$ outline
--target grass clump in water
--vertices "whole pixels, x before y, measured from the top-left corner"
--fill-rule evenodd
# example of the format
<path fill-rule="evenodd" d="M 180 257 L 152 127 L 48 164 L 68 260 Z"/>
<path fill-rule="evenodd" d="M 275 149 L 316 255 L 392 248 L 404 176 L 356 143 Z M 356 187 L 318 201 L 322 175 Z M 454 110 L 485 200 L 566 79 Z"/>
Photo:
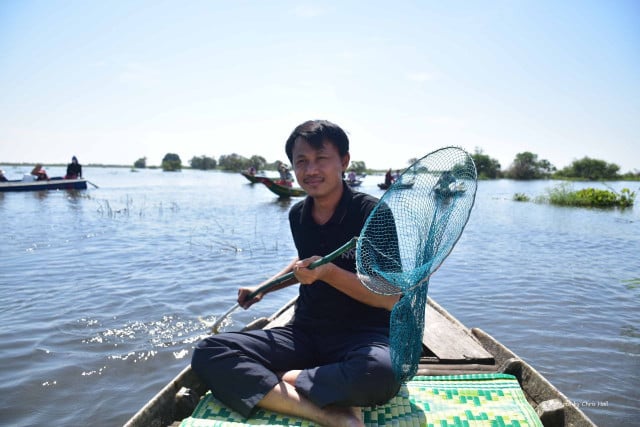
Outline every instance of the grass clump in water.
<path fill-rule="evenodd" d="M 611 208 L 615 207 L 624 208 L 633 206 L 636 194 L 627 188 L 622 189 L 620 193 L 610 190 L 606 190 L 591 188 L 587 188 L 575 191 L 571 187 L 567 182 L 559 185 L 548 191 L 548 195 L 547 199 L 550 204 L 561 206 L 588 207 L 603 208 Z"/>
<path fill-rule="evenodd" d="M 515 193 L 512 200 L 522 202 L 526 202 L 530 201 L 530 197 L 523 193 Z"/>

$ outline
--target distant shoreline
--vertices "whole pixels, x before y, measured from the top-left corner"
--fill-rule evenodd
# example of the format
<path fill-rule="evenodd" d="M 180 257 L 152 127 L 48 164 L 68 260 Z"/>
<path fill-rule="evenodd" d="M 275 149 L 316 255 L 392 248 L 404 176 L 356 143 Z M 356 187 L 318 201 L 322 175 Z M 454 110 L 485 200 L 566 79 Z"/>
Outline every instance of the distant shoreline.
<path fill-rule="evenodd" d="M 53 163 L 31 162 L 25 162 L 17 163 L 5 162 L 0 164 L 6 166 L 22 166 L 33 167 L 36 163 L 40 163 L 47 167 L 66 167 L 69 163 Z M 129 168 L 133 167 L 129 165 L 123 165 L 101 164 L 82 164 L 83 167 L 106 167 Z M 158 168 L 161 166 L 150 166 L 149 168 Z"/>
<path fill-rule="evenodd" d="M 83 167 L 117 168 L 142 169 L 161 169 L 162 165 L 157 165 L 147 166 L 143 168 L 137 168 L 131 165 L 102 164 L 96 164 L 91 163 L 87 164 L 82 164 Z M 17 166 L 32 167 L 38 162 L 26 162 L 16 163 L 6 162 L 4 163 L 0 163 L 0 165 L 16 167 Z M 66 167 L 68 163 L 43 163 L 44 168 L 59 167 Z M 373 170 L 367 170 L 367 174 L 384 174 L 386 170 Z M 216 168 L 206 170 L 237 173 L 239 171 L 233 170 L 227 170 Z M 181 169 L 197 170 L 201 170 L 203 169 L 194 168 L 190 166 L 181 166 Z M 274 169 L 264 169 L 270 171 L 276 171 L 275 167 Z"/>
<path fill-rule="evenodd" d="M 584 179 L 568 177 L 558 177 L 538 178 L 544 180 L 576 181 L 593 182 L 622 181 L 636 182 L 640 181 L 640 176 L 636 177 L 624 177 L 620 176 L 619 178 L 607 180 L 594 180 L 592 181 Z M 90 163 L 81 165 L 84 167 L 111 168 L 126 168 L 134 170 L 149 169 L 153 170 L 162 169 L 162 166 L 147 166 L 144 168 L 137 168 L 131 165 L 99 164 L 94 164 Z M 21 162 L 23 163 L 0 163 L 3 166 L 10 166 L 14 167 L 18 166 L 33 167 L 36 163 Z M 366 175 L 383 175 L 387 170 L 381 170 L 367 169 Z M 54 167 L 66 167 L 67 163 L 50 163 L 44 164 L 47 168 Z M 215 168 L 213 169 L 205 169 L 211 171 L 216 171 L 232 173 L 236 173 L 240 171 Z M 193 168 L 189 166 L 182 166 L 181 169 L 194 170 L 201 170 L 203 169 Z M 504 178 L 478 178 L 481 180 L 489 180 L 502 179 Z M 270 171 L 275 171 L 275 169 L 264 169 Z"/>

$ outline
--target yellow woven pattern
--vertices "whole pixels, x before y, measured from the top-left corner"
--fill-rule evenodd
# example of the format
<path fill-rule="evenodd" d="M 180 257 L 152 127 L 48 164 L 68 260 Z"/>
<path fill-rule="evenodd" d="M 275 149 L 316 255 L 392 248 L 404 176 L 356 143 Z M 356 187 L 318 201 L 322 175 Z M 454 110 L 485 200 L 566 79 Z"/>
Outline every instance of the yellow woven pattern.
<path fill-rule="evenodd" d="M 403 385 L 398 395 L 382 406 L 362 408 L 363 420 L 367 426 L 476 427 L 500 426 L 509 427 L 542 426 L 532 407 L 528 404 L 516 379 L 510 375 L 498 374 L 481 374 L 437 377 L 417 377 Z M 184 419 L 180 427 L 203 427 L 262 426 L 315 426 L 313 422 L 260 409 L 249 419 L 245 419 L 239 414 L 229 409 L 209 394 L 203 398 L 191 417 Z"/>

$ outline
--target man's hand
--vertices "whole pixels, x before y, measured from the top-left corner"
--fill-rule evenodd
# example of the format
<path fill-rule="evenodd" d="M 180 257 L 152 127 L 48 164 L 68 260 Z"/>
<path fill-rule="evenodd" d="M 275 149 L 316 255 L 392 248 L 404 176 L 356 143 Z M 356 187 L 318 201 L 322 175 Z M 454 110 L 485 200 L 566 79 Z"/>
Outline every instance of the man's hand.
<path fill-rule="evenodd" d="M 297 261 L 294 265 L 293 270 L 295 276 L 301 284 L 306 285 L 311 284 L 317 280 L 322 280 L 322 277 L 332 268 L 333 264 L 330 263 L 319 266 L 309 270 L 309 265 L 316 261 L 321 259 L 323 257 L 317 256 L 312 256 L 312 257 Z"/>
<path fill-rule="evenodd" d="M 237 301 L 240 306 L 244 309 L 248 309 L 252 305 L 260 301 L 264 294 L 262 293 L 256 295 L 252 298 L 248 298 L 249 295 L 254 292 L 259 287 L 243 287 L 239 288 Z"/>

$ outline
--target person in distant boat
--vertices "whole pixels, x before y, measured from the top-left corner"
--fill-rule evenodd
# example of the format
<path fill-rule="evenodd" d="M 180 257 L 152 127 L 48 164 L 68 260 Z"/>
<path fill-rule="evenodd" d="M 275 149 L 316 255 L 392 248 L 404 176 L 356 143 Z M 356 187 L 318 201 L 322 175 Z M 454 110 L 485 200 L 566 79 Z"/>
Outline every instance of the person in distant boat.
<path fill-rule="evenodd" d="M 37 163 L 31 172 L 31 175 L 35 176 L 37 181 L 48 180 L 49 178 L 42 164 L 38 163 Z"/>
<path fill-rule="evenodd" d="M 292 187 L 293 182 L 293 178 L 289 169 L 284 163 L 280 163 L 279 167 L 278 168 L 280 176 L 280 181 L 279 179 L 278 184 L 289 187 Z"/>
<path fill-rule="evenodd" d="M 447 170 L 443 172 L 436 184 L 435 188 L 441 190 L 445 191 L 446 190 L 450 190 L 450 185 L 456 181 L 456 180 L 452 172 Z"/>
<path fill-rule="evenodd" d="M 393 176 L 393 182 L 395 182 L 399 180 L 401 175 L 401 171 L 398 169 L 397 171 L 396 169 L 396 173 Z"/>
<path fill-rule="evenodd" d="M 391 171 L 389 168 L 385 175 L 385 179 L 384 183 L 387 188 L 391 186 L 393 182 L 393 177 Z"/>
<path fill-rule="evenodd" d="M 5 171 L 0 169 L 0 182 L 7 182 L 8 180 L 5 175 Z"/>
<path fill-rule="evenodd" d="M 285 169 L 286 171 L 286 167 L 283 162 L 279 162 L 278 165 L 278 173 L 279 171 L 280 180 L 282 180 L 286 179 L 286 174 Z"/>
<path fill-rule="evenodd" d="M 255 176 L 256 174 L 256 168 L 253 166 L 251 166 L 248 170 L 248 174 L 252 176 Z"/>
<path fill-rule="evenodd" d="M 73 156 L 72 159 L 71 163 L 68 164 L 66 174 L 64 178 L 67 179 L 73 179 L 82 178 L 82 166 L 80 165 L 76 156 Z"/>
<path fill-rule="evenodd" d="M 355 171 L 351 170 L 348 175 L 347 180 L 350 183 L 355 183 L 357 179 L 357 177 Z"/>
<path fill-rule="evenodd" d="M 293 278 L 248 300 L 247 297 L 259 287 L 240 287 L 237 302 L 245 309 L 264 298 L 264 294 L 299 283 L 299 294 L 292 320 L 284 326 L 263 330 L 224 333 L 207 337 L 198 343 L 193 353 L 191 366 L 218 399 L 245 417 L 250 417 L 257 407 L 305 418 L 324 426 L 365 426 L 358 407 L 384 404 L 397 393 L 401 385 L 394 374 L 389 345 L 390 312 L 400 297 L 379 295 L 363 286 L 356 275 L 355 250 L 346 252 L 330 263 L 310 269 L 309 265 L 360 234 L 366 220 L 377 204 L 377 199 L 367 194 L 354 191 L 342 180 L 350 160 L 348 136 L 339 126 L 324 120 L 312 120 L 297 126 L 286 141 L 285 150 L 292 163 L 297 180 L 308 196 L 289 210 L 289 223 L 298 255 L 276 277 L 292 272 Z"/>

